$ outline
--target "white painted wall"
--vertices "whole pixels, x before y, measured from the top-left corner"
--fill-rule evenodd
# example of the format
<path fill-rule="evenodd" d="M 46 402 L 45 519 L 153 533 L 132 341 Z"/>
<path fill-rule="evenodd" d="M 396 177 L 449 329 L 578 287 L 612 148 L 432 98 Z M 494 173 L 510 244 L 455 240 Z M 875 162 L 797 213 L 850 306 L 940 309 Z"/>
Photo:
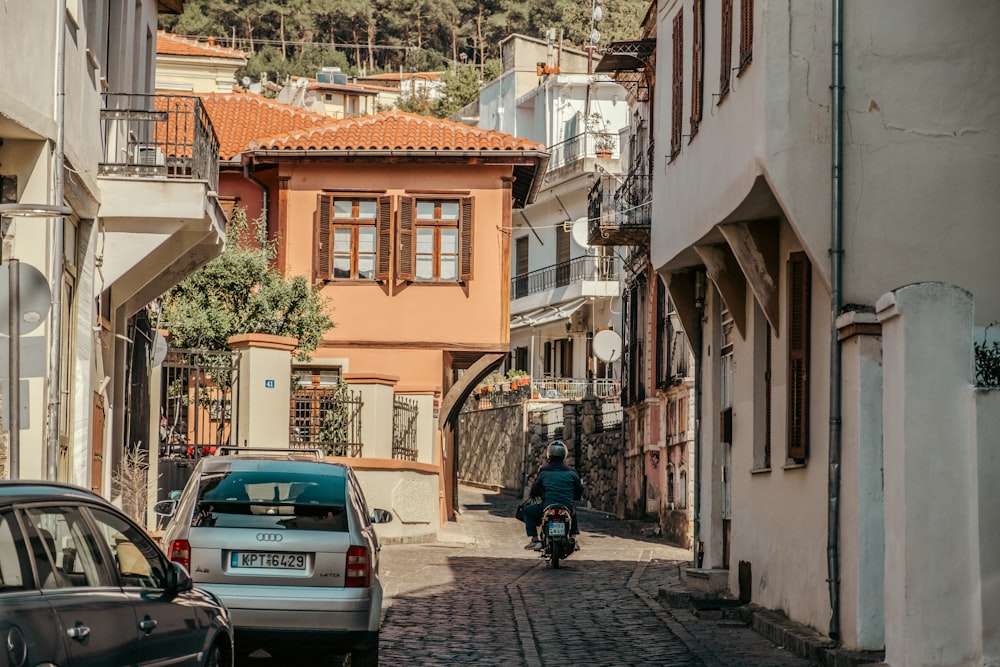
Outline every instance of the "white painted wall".
<path fill-rule="evenodd" d="M 720 3 L 705 3 L 704 113 L 697 135 L 690 136 L 692 0 L 669 0 L 658 5 L 654 139 L 656 148 L 651 260 L 661 274 L 700 264 L 694 245 L 722 242 L 715 227 L 724 222 L 756 218 L 761 208 L 741 207 L 756 180 L 766 184 L 782 222 L 781 265 L 791 250 L 804 249 L 813 263 L 810 453 L 806 467 L 784 469 L 779 454 L 784 451 L 785 334 L 774 338 L 774 439 L 771 473 L 750 476 L 752 384 L 745 375 L 753 368 L 751 339 L 737 341 L 731 589 L 735 590 L 738 560 L 753 563 L 755 601 L 824 632 L 829 628 L 826 553 L 830 314 L 831 0 L 755 1 L 753 61 L 740 76 L 733 72 L 731 92 L 719 99 Z M 1000 238 L 994 215 L 1000 204 L 1000 113 L 1000 80 L 990 75 L 1000 64 L 1000 43 L 992 36 L 1000 20 L 1000 5 L 990 0 L 964 0 L 948 3 L 892 1 L 849 6 L 845 16 L 844 302 L 870 306 L 886 291 L 920 281 L 947 281 L 976 295 L 975 324 L 982 325 L 1000 319 L 999 269 L 995 257 Z M 865 397 L 874 396 L 879 370 L 873 350 L 858 351 L 845 380 L 844 447 L 864 447 L 844 467 L 841 567 L 844 642 L 860 647 L 879 644 L 878 604 L 866 602 L 879 581 L 866 560 L 878 554 L 878 482 L 865 469 L 877 461 L 879 412 Z M 702 466 L 702 536 L 709 548 L 708 566 L 719 562 L 718 510 L 722 453 L 717 437 L 716 343 L 706 329 Z M 684 75 L 681 153 L 669 164 L 673 17 L 684 11 Z M 919 619 L 923 607 L 909 603 L 885 612 L 885 640 L 900 629 L 891 620 L 903 613 Z M 939 558 L 946 554 L 931 552 L 919 576 L 937 578 Z M 733 67 L 737 66 L 741 2 L 734 3 Z M 902 386 L 940 387 L 933 373 L 924 372 Z M 886 570 L 886 603 L 904 581 L 892 578 Z M 887 492 L 885 530 L 893 521 Z M 969 409 L 950 404 L 931 413 Z M 886 538 L 886 559 L 892 563 L 891 544 Z M 782 305 L 785 298 L 783 276 L 779 281 Z"/>

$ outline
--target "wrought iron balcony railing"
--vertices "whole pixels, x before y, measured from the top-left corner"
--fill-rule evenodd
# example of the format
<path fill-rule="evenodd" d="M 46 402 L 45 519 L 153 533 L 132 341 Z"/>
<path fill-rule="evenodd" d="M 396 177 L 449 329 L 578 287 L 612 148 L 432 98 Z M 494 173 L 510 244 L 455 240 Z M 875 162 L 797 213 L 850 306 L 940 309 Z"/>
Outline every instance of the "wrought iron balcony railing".
<path fill-rule="evenodd" d="M 613 175 L 603 175 L 596 181 L 589 194 L 588 201 L 588 241 L 590 245 L 603 246 L 647 246 L 649 241 L 651 218 L 652 175 L 648 173 L 632 172 L 621 181 Z"/>
<path fill-rule="evenodd" d="M 147 178 L 165 178 L 208 181 L 211 190 L 218 190 L 219 142 L 207 112 L 198 97 L 173 95 L 118 94 L 104 94 L 104 106 L 100 114 L 104 147 L 104 160 L 99 166 L 99 175 Z"/>
<path fill-rule="evenodd" d="M 619 135 L 614 133 L 587 131 L 549 147 L 550 157 L 548 169 L 552 170 L 557 169 L 584 158 L 609 158 L 616 159 L 620 157 L 620 148 Z"/>
<path fill-rule="evenodd" d="M 613 256 L 585 256 L 515 276 L 511 280 L 511 300 L 531 294 L 581 281 L 618 281 L 617 267 Z"/>

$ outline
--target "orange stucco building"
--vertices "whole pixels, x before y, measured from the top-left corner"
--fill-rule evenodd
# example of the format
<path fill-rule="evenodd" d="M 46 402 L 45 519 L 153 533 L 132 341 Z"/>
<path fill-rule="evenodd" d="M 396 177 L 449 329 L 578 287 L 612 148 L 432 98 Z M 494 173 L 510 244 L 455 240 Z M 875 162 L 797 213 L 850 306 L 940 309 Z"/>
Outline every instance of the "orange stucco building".
<path fill-rule="evenodd" d="M 357 469 L 384 471 L 384 484 L 411 468 L 436 475 L 439 488 L 438 509 L 441 520 L 451 517 L 454 506 L 456 453 L 451 428 L 464 398 L 480 379 L 503 360 L 509 349 L 510 234 L 512 210 L 532 200 L 548 159 L 541 145 L 500 133 L 395 111 L 340 122 L 242 93 L 204 97 L 220 139 L 223 164 L 219 194 L 247 210 L 250 219 L 266 208 L 269 235 L 277 244 L 276 266 L 285 273 L 306 276 L 330 303 L 334 324 L 306 367 L 316 377 L 336 376 L 389 388 L 396 395 L 433 395 L 434 426 L 427 455 L 410 463 L 372 454 L 369 447 L 349 462 Z"/>

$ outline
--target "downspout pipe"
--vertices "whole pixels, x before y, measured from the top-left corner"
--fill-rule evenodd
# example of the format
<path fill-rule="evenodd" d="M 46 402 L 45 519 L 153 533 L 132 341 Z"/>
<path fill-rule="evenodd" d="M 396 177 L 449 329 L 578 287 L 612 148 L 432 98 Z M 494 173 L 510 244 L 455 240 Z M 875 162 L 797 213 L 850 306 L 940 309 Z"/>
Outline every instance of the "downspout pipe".
<path fill-rule="evenodd" d="M 703 550 L 701 532 L 701 461 L 702 439 L 701 419 L 702 401 L 702 367 L 703 323 L 705 296 L 704 274 L 700 273 L 696 276 L 695 301 L 697 316 L 697 322 L 693 333 L 694 363 L 694 439 L 693 443 L 694 469 L 693 479 L 694 483 L 694 541 L 693 545 L 694 565 L 698 568 L 703 567 Z"/>
<path fill-rule="evenodd" d="M 842 367 L 841 350 L 836 321 L 842 307 L 843 215 L 843 42 L 843 0 L 832 0 L 832 26 L 831 143 L 832 147 L 831 184 L 831 271 L 830 366 L 828 520 L 828 543 L 827 548 L 828 578 L 831 612 L 829 635 L 834 641 L 840 641 L 840 578 L 839 545 L 841 477 L 841 394 Z"/>
<path fill-rule="evenodd" d="M 60 364 L 62 329 L 62 282 L 64 258 L 64 218 L 58 215 L 53 220 L 50 278 L 51 296 L 49 319 L 50 333 L 49 347 L 46 427 L 46 475 L 48 480 L 57 480 L 58 474 L 59 429 L 59 407 L 61 396 Z M 67 0 L 58 0 L 55 25 L 56 33 L 55 112 L 56 132 L 53 160 L 54 179 L 52 199 L 56 206 L 64 206 L 65 173 L 64 161 L 65 107 L 66 14 Z"/>

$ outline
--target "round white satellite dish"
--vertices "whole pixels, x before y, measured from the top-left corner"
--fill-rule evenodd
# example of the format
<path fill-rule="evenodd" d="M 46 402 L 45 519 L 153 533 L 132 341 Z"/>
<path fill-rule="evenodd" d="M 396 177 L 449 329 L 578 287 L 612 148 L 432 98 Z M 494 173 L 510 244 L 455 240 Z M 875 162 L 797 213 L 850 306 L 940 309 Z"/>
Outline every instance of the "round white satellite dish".
<path fill-rule="evenodd" d="M 583 217 L 573 221 L 571 228 L 571 237 L 579 246 L 585 249 L 589 249 L 588 237 L 589 233 L 588 226 L 588 218 Z"/>
<path fill-rule="evenodd" d="M 597 332 L 593 339 L 592 345 L 594 354 L 603 361 L 608 362 L 612 362 L 616 361 L 621 357 L 622 347 L 622 341 L 621 336 L 612 330 L 608 329 Z"/>
<path fill-rule="evenodd" d="M 165 359 L 168 351 L 168 345 L 164 336 L 160 332 L 155 332 L 153 342 L 153 351 L 151 363 L 152 367 L 160 366 Z"/>

